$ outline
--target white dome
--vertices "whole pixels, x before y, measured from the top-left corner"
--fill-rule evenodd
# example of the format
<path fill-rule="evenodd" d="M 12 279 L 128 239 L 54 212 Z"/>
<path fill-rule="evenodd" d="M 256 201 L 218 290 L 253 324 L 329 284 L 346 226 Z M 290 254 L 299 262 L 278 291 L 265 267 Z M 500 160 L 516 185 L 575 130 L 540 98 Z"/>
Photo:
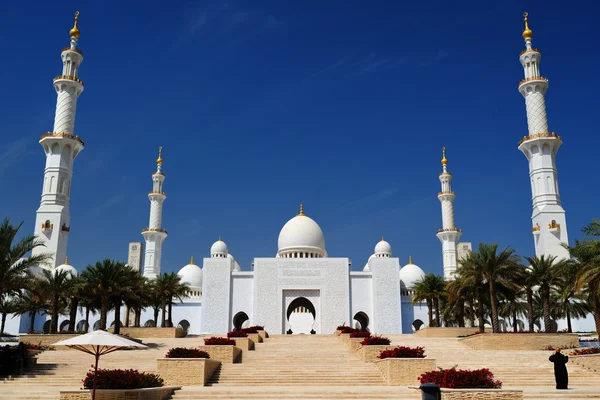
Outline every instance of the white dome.
<path fill-rule="evenodd" d="M 77 277 L 78 273 L 76 269 L 68 263 L 68 257 L 67 259 L 64 264 L 63 264 L 59 266 L 54 269 L 54 274 L 55 274 L 60 271 L 64 271 L 67 272 L 69 279 L 72 277 Z"/>
<path fill-rule="evenodd" d="M 200 267 L 194 264 L 192 259 L 189 264 L 180 269 L 177 276 L 180 276 L 183 283 L 187 283 L 191 287 L 198 288 L 202 288 L 202 271 Z"/>
<path fill-rule="evenodd" d="M 219 240 L 212 245 L 211 248 L 210 253 L 211 251 L 211 256 L 216 254 L 221 255 L 227 255 L 228 253 L 228 249 L 226 244 L 219 237 Z"/>
<path fill-rule="evenodd" d="M 278 240 L 278 249 L 280 253 L 285 250 L 291 249 L 308 250 L 320 250 L 320 252 L 325 252 L 325 242 L 323 232 L 317 223 L 312 219 L 304 214 L 301 207 L 300 213 L 285 224 L 280 232 Z"/>
<path fill-rule="evenodd" d="M 404 286 L 409 289 L 413 287 L 418 282 L 424 278 L 425 274 L 423 270 L 418 266 L 411 262 L 400 269 L 400 279 Z"/>
<path fill-rule="evenodd" d="M 232 271 L 241 271 L 241 268 L 238 263 L 235 259 L 231 254 L 227 254 L 227 257 L 231 260 L 232 264 Z"/>
<path fill-rule="evenodd" d="M 375 254 L 389 254 L 391 257 L 392 250 L 391 245 L 386 241 L 385 241 L 382 236 L 382 240 L 376 244 L 374 251 Z"/>

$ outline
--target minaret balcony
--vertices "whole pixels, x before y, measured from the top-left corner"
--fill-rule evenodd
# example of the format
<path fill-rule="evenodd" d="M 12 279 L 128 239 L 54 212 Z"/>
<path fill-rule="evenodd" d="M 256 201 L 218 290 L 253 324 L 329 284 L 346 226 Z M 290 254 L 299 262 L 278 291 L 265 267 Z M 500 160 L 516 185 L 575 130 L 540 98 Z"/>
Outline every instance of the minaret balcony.
<path fill-rule="evenodd" d="M 160 228 L 144 228 L 143 230 L 142 228 L 142 233 L 151 232 L 158 232 L 168 234 L 167 230 Z"/>
<path fill-rule="evenodd" d="M 562 144 L 562 137 L 559 135 L 555 133 L 536 133 L 536 134 L 525 136 L 519 141 L 518 146 L 519 146 L 524 143 L 535 139 L 543 138 L 552 139 L 556 139 L 560 141 Z"/>
<path fill-rule="evenodd" d="M 66 232 L 70 232 L 70 228 L 71 227 L 67 226 L 64 222 L 61 228 L 62 231 Z"/>
<path fill-rule="evenodd" d="M 522 51 L 521 51 L 520 55 L 522 55 L 528 53 L 537 53 L 541 54 L 541 51 L 539 49 L 535 48 L 530 48 L 532 49 L 526 49 Z"/>
<path fill-rule="evenodd" d="M 539 225 L 535 225 L 537 226 L 532 227 L 532 233 L 537 236 L 539 235 L 541 231 L 541 227 Z"/>
<path fill-rule="evenodd" d="M 67 75 L 61 75 L 54 78 L 54 83 L 58 82 L 56 81 L 66 80 L 76 82 L 82 85 L 83 87 L 84 83 L 81 79 L 78 78 L 78 77 Z"/>
<path fill-rule="evenodd" d="M 40 142 L 45 139 L 48 138 L 57 138 L 70 139 L 74 140 L 78 142 L 84 147 L 84 143 L 80 137 L 78 136 L 67 133 L 61 132 L 48 132 L 40 136 Z"/>
<path fill-rule="evenodd" d="M 548 223 L 549 231 L 552 233 L 559 233 L 560 231 L 560 224 L 558 223 L 554 220 L 552 220 L 552 221 L 549 225 Z"/>
<path fill-rule="evenodd" d="M 43 233 L 46 234 L 48 234 L 52 232 L 53 228 L 53 224 L 48 221 L 45 221 L 47 222 L 41 224 L 41 228 Z"/>
<path fill-rule="evenodd" d="M 149 191 L 148 194 L 151 195 L 161 195 L 166 196 L 166 192 L 156 191 Z"/>
<path fill-rule="evenodd" d="M 520 87 L 525 84 L 531 82 L 543 82 L 546 84 L 548 84 L 548 79 L 542 76 L 536 76 L 532 77 L 526 78 L 519 82 L 518 87 Z"/>
<path fill-rule="evenodd" d="M 72 51 L 78 53 L 82 56 L 84 55 L 82 51 L 76 48 L 66 47 L 62 49 L 62 52 L 68 51 Z"/>

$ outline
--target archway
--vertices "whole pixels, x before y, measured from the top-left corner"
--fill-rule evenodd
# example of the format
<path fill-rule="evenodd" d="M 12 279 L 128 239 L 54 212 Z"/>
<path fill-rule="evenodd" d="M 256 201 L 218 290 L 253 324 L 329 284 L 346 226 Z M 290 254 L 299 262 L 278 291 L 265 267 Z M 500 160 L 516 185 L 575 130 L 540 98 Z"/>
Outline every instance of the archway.
<path fill-rule="evenodd" d="M 93 329 L 94 331 L 99 330 L 100 326 L 100 322 L 99 320 L 95 322 L 93 326 Z"/>
<path fill-rule="evenodd" d="M 69 320 L 65 320 L 60 324 L 59 331 L 67 330 L 70 322 Z"/>
<path fill-rule="evenodd" d="M 187 336 L 187 332 L 188 333 L 190 325 L 189 321 L 188 321 L 184 319 L 178 323 L 177 327 L 182 329 Z"/>
<path fill-rule="evenodd" d="M 150 319 L 145 322 L 144 327 L 155 327 L 155 323 L 154 320 Z"/>
<path fill-rule="evenodd" d="M 79 332 L 87 332 L 89 327 L 88 328 L 88 324 L 85 320 L 81 320 L 77 323 L 76 328 L 76 330 Z"/>
<path fill-rule="evenodd" d="M 315 307 L 311 301 L 304 297 L 298 297 L 291 302 L 287 309 L 286 315 L 290 326 L 291 333 L 298 334 L 302 333 L 307 334 L 314 332 L 313 327 L 316 317 Z"/>
<path fill-rule="evenodd" d="M 238 330 L 243 329 L 245 322 L 247 326 L 247 321 L 249 321 L 249 317 L 248 316 L 245 312 L 241 311 L 237 313 L 236 313 L 232 321 L 234 330 Z"/>
<path fill-rule="evenodd" d="M 360 311 L 355 314 L 353 318 L 355 321 L 355 329 L 359 329 L 362 331 L 368 331 L 369 319 L 368 315 L 364 312 Z"/>
<path fill-rule="evenodd" d="M 412 326 L 415 332 L 416 331 L 420 330 L 424 323 L 422 320 L 418 319 L 417 319 L 413 321 Z"/>
<path fill-rule="evenodd" d="M 555 320 L 551 320 L 549 326 L 550 327 L 549 332 L 550 332 L 554 333 L 558 331 L 558 325 L 556 321 Z"/>

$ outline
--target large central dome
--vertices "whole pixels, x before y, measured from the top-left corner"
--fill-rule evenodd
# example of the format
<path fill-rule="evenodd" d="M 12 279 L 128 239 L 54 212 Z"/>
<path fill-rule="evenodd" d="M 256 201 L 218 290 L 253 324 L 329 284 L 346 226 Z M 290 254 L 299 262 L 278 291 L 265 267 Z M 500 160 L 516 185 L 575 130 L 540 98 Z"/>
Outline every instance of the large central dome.
<path fill-rule="evenodd" d="M 280 232 L 278 240 L 278 256 L 289 258 L 307 258 L 326 257 L 324 234 L 318 224 L 312 219 L 303 213 L 303 209 L 301 204 L 300 209 L 300 213 L 285 224 Z"/>

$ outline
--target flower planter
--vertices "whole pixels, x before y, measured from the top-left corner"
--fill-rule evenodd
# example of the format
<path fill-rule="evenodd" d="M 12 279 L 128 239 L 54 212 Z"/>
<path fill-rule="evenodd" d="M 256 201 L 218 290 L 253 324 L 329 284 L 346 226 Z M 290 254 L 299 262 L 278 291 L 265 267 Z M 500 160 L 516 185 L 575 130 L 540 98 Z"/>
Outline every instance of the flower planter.
<path fill-rule="evenodd" d="M 259 333 L 247 333 L 249 339 L 251 339 L 255 344 L 258 343 L 263 342 L 263 340 Z"/>
<path fill-rule="evenodd" d="M 166 387 L 135 389 L 96 389 L 96 400 L 165 400 L 170 399 L 174 391 L 181 389 L 181 387 L 173 386 L 164 386 Z M 60 400 L 92 400 L 92 390 L 74 390 L 72 391 L 60 391 Z"/>
<path fill-rule="evenodd" d="M 577 355 L 569 356 L 569 362 L 580 366 L 591 371 L 600 372 L 600 354 L 593 354 L 589 355 Z"/>
<path fill-rule="evenodd" d="M 340 333 L 340 335 L 338 336 L 342 342 L 346 342 L 348 341 L 350 337 L 350 333 Z"/>
<path fill-rule="evenodd" d="M 31 358 L 35 357 L 44 351 L 45 350 L 40 350 L 26 349 L 25 353 L 25 357 L 27 358 Z"/>
<path fill-rule="evenodd" d="M 360 343 L 365 339 L 363 338 L 349 338 L 346 342 L 347 347 L 352 351 L 356 351 L 357 350 L 361 347 L 361 344 Z"/>
<path fill-rule="evenodd" d="M 258 330 L 258 333 L 261 339 L 263 339 L 260 341 L 264 341 L 264 339 L 268 338 L 268 333 L 264 330 Z"/>
<path fill-rule="evenodd" d="M 78 334 L 29 334 L 25 335 L 19 335 L 19 342 L 31 343 L 36 345 L 49 346 L 60 341 L 69 339 L 80 335 Z M 68 349 L 66 346 L 64 349 Z"/>
<path fill-rule="evenodd" d="M 230 339 L 234 339 L 236 343 L 236 347 L 239 347 L 242 351 L 247 350 L 245 351 L 251 350 L 255 350 L 255 342 L 251 339 L 248 337 L 231 337 Z"/>
<path fill-rule="evenodd" d="M 378 357 L 381 351 L 393 349 L 396 346 L 386 345 L 369 345 L 365 346 L 361 346 L 357 351 L 362 361 L 368 362 L 372 362 L 378 360 Z"/>
<path fill-rule="evenodd" d="M 240 362 L 240 358 L 242 351 L 239 347 L 230 345 L 206 345 L 202 346 L 199 346 L 198 349 L 207 352 L 210 356 L 211 360 L 219 361 L 223 363 L 233 363 Z"/>
<path fill-rule="evenodd" d="M 339 336 L 341 334 L 341 330 L 335 330 L 334 333 L 335 336 Z"/>
<path fill-rule="evenodd" d="M 418 379 L 423 373 L 437 369 L 436 368 L 436 360 L 427 358 L 389 358 L 385 359 L 378 359 L 374 361 L 383 374 L 385 378 L 387 385 L 394 386 L 420 385 Z"/>
<path fill-rule="evenodd" d="M 523 391 L 521 390 L 488 389 L 447 389 L 441 388 L 441 400 L 515 400 L 523 400 Z"/>
<path fill-rule="evenodd" d="M 157 327 L 121 327 L 120 332 L 121 334 L 130 336 L 132 338 L 182 338 L 186 336 L 185 330 L 184 332 L 183 329 L 174 327 L 163 328 Z M 107 330 L 111 333 L 115 331 L 111 328 Z"/>
<path fill-rule="evenodd" d="M 460 342 L 476 350 L 547 350 L 549 346 L 556 348 L 572 348 L 579 347 L 578 334 L 534 333 L 517 333 L 513 334 L 509 333 L 485 333 L 459 339 Z"/>
<path fill-rule="evenodd" d="M 157 360 L 157 374 L 161 376 L 167 385 L 188 386 L 204 386 L 222 362 L 209 359 L 197 358 L 161 358 Z"/>

